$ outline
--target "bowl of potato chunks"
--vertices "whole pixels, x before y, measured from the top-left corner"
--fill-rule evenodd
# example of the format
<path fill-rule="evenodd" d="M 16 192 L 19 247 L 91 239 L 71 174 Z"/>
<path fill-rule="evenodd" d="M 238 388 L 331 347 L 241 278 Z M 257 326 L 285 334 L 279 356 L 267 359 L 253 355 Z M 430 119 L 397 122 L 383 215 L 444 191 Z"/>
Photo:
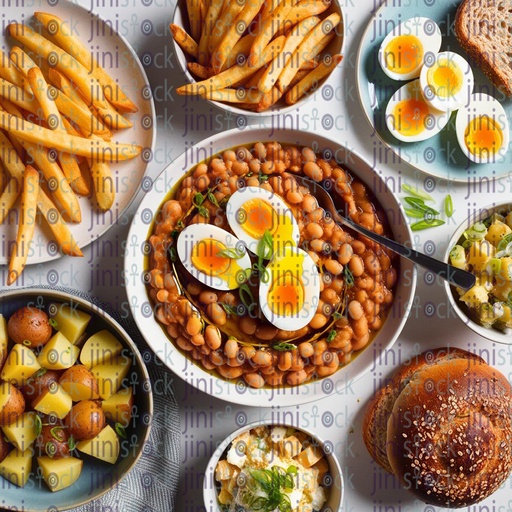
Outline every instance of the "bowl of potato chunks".
<path fill-rule="evenodd" d="M 134 467 L 149 436 L 153 405 L 150 380 L 140 353 L 127 333 L 110 315 L 86 300 L 59 291 L 43 289 L 27 289 L 3 293 L 0 302 L 0 484 L 8 492 L 2 493 L 2 507 L 28 511 L 65 510 L 88 502 L 109 491 Z"/>

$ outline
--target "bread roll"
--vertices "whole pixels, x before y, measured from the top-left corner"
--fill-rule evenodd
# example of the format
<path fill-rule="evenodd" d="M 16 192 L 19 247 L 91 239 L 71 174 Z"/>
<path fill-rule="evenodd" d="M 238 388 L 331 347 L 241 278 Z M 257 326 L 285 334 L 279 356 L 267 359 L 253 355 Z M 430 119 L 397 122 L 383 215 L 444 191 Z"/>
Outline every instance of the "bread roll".
<path fill-rule="evenodd" d="M 424 502 L 435 505 L 456 508 L 470 505 L 482 500 L 494 492 L 508 476 L 512 468 L 512 389 L 507 379 L 499 372 L 488 365 L 479 357 L 459 349 L 442 348 L 420 354 L 408 364 L 401 367 L 383 388 L 378 391 L 368 406 L 363 423 L 363 438 L 370 454 L 384 469 L 396 475 L 402 484 Z"/>

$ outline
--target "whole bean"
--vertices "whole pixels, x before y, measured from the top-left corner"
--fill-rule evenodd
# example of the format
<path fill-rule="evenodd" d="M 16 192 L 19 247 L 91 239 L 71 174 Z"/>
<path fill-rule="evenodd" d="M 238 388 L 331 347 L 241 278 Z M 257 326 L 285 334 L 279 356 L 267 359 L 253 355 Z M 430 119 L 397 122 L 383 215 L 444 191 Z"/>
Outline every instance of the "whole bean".
<path fill-rule="evenodd" d="M 381 272 L 381 266 L 379 260 L 376 255 L 372 252 L 368 252 L 363 255 L 364 266 L 369 275 L 375 276 Z"/>
<path fill-rule="evenodd" d="M 302 384 L 303 383 L 307 380 L 308 376 L 308 375 L 303 369 L 298 371 L 293 371 L 286 374 L 286 381 L 288 384 L 293 386 Z"/>
<path fill-rule="evenodd" d="M 198 348 L 203 355 L 209 355 L 211 351 L 211 350 L 207 344 L 205 343 L 201 344 L 203 345 L 198 346 Z"/>
<path fill-rule="evenodd" d="M 254 334 L 258 339 L 266 341 L 269 341 L 275 338 L 276 335 L 278 330 L 275 326 L 269 324 L 266 324 L 258 326 Z"/>
<path fill-rule="evenodd" d="M 278 367 L 281 371 L 285 371 L 289 370 L 292 365 L 292 353 L 289 351 L 285 351 L 287 352 L 282 352 L 279 357 L 279 360 Z"/>
<path fill-rule="evenodd" d="M 303 196 L 301 192 L 299 191 L 295 191 L 289 190 L 286 194 L 286 199 L 288 203 L 293 204 L 298 204 L 302 202 L 303 200 Z"/>
<path fill-rule="evenodd" d="M 332 274 L 333 275 L 340 275 L 343 271 L 343 265 L 341 265 L 338 261 L 330 259 L 328 259 L 324 264 L 326 270 Z"/>
<path fill-rule="evenodd" d="M 347 265 L 350 260 L 351 259 L 353 254 L 353 250 L 352 246 L 348 243 L 344 243 L 340 248 L 338 251 L 338 261 L 343 265 Z"/>
<path fill-rule="evenodd" d="M 364 265 L 362 260 L 361 257 L 356 254 L 354 254 L 351 258 L 348 264 L 348 266 L 354 277 L 358 277 L 362 275 L 364 271 Z"/>
<path fill-rule="evenodd" d="M 279 176 L 274 176 L 270 177 L 268 182 L 272 187 L 272 188 L 277 194 L 282 195 L 284 194 L 284 189 L 282 183 L 282 178 Z"/>
<path fill-rule="evenodd" d="M 166 327 L 167 332 L 171 338 L 175 339 L 179 336 L 179 332 L 177 324 L 171 323 Z"/>
<path fill-rule="evenodd" d="M 322 170 L 317 163 L 316 163 L 312 161 L 308 161 L 304 164 L 303 169 L 303 173 L 311 179 L 315 181 L 321 181 L 323 178 L 323 174 Z"/>
<path fill-rule="evenodd" d="M 199 350 L 197 347 L 194 347 L 190 353 L 190 354 L 194 360 L 201 360 L 203 356 L 203 355 Z"/>
<path fill-rule="evenodd" d="M 333 169 L 332 168 L 330 164 L 326 161 L 322 159 L 318 159 L 317 162 L 318 165 L 322 171 L 322 179 L 328 178 L 332 176 Z"/>
<path fill-rule="evenodd" d="M 203 345 L 206 343 L 202 334 L 198 333 L 190 337 L 190 340 L 193 345 L 198 347 Z"/>
<path fill-rule="evenodd" d="M 204 304 L 206 305 L 217 302 L 218 301 L 218 297 L 216 293 L 215 293 L 211 291 L 205 290 L 200 293 L 199 297 L 199 301 Z"/>
<path fill-rule="evenodd" d="M 169 319 L 167 314 L 166 313 L 165 308 L 162 307 L 157 305 L 155 312 L 155 315 L 158 321 L 163 324 L 167 326 L 171 323 L 171 319 Z"/>
<path fill-rule="evenodd" d="M 248 164 L 248 167 L 249 171 L 256 174 L 260 172 L 261 168 L 261 163 L 258 159 L 254 158 L 255 159 L 250 160 Z"/>
<path fill-rule="evenodd" d="M 247 384 L 252 387 L 257 389 L 262 388 L 265 384 L 265 379 L 259 374 L 255 372 L 251 372 L 249 373 L 244 373 L 243 377 Z"/>
<path fill-rule="evenodd" d="M 379 316 L 375 316 L 369 321 L 368 325 L 370 329 L 374 331 L 379 330 L 382 326 L 382 320 Z"/>
<path fill-rule="evenodd" d="M 178 313 L 184 317 L 188 317 L 192 315 L 194 311 L 192 307 L 192 305 L 188 299 L 180 299 L 177 303 Z"/>
<path fill-rule="evenodd" d="M 313 317 L 309 325 L 313 329 L 319 329 L 323 327 L 327 322 L 327 317 L 320 313 L 316 313 Z"/>
<path fill-rule="evenodd" d="M 395 285 L 397 281 L 397 273 L 395 268 L 392 267 L 385 271 L 385 283 L 386 287 L 388 290 L 392 289 Z"/>
<path fill-rule="evenodd" d="M 361 303 L 355 300 L 352 300 L 348 305 L 347 312 L 348 310 L 348 314 L 352 319 L 357 320 L 358 320 L 364 315 L 364 311 L 362 306 Z"/>
<path fill-rule="evenodd" d="M 308 147 L 304 147 L 301 152 L 304 162 L 315 162 L 316 160 L 316 155 L 314 151 L 310 148 Z"/>
<path fill-rule="evenodd" d="M 194 336 L 200 333 L 203 327 L 203 323 L 201 317 L 198 315 L 193 315 L 188 318 L 186 326 L 186 331 L 190 336 Z"/>
<path fill-rule="evenodd" d="M 366 246 L 362 241 L 358 240 L 353 240 L 351 243 L 353 251 L 355 254 L 362 255 L 366 250 Z"/>
<path fill-rule="evenodd" d="M 280 371 L 276 371 L 272 374 L 266 375 L 264 377 L 266 383 L 271 386 L 278 386 L 282 385 L 283 378 L 285 374 L 285 373 Z"/>
<path fill-rule="evenodd" d="M 226 359 L 224 355 L 221 350 L 212 350 L 212 351 L 209 356 L 211 361 L 214 365 L 219 366 L 223 365 L 226 363 Z"/>
<path fill-rule="evenodd" d="M 210 183 L 210 179 L 206 176 L 201 176 L 196 179 L 196 181 L 195 186 L 198 191 L 202 192 L 207 189 Z"/>
<path fill-rule="evenodd" d="M 265 145 L 261 142 L 258 142 L 254 144 L 253 148 L 253 152 L 256 158 L 257 158 L 261 161 L 265 160 L 266 156 L 266 149 Z"/>
<path fill-rule="evenodd" d="M 202 163 L 200 164 L 198 164 L 193 174 L 193 177 L 196 178 L 200 176 L 205 175 L 208 171 L 208 167 L 206 164 Z"/>
<path fill-rule="evenodd" d="M 236 356 L 238 357 L 230 358 L 229 357 L 226 364 L 231 367 L 238 367 L 242 366 L 245 362 L 244 358 L 243 357 L 239 357 L 240 353 Z"/>
<path fill-rule="evenodd" d="M 306 194 L 308 195 L 304 195 L 303 199 L 302 208 L 305 213 L 309 213 L 317 209 L 318 205 L 316 198 L 310 194 Z"/>
<path fill-rule="evenodd" d="M 310 222 L 320 222 L 323 218 L 325 213 L 323 208 L 320 207 L 308 213 L 308 218 Z"/>
<path fill-rule="evenodd" d="M 232 165 L 232 170 L 237 176 L 241 176 L 247 174 L 249 171 L 249 165 L 247 162 L 243 161 L 234 161 Z"/>
<path fill-rule="evenodd" d="M 156 295 L 156 300 L 159 302 L 166 302 L 169 296 L 169 294 L 168 290 L 163 289 L 159 289 Z"/>
<path fill-rule="evenodd" d="M 232 150 L 225 150 L 222 156 L 225 163 L 226 162 L 232 162 L 236 161 L 237 157 L 236 153 Z"/>
<path fill-rule="evenodd" d="M 352 328 L 354 332 L 354 335 L 357 340 L 368 334 L 368 322 L 365 316 L 361 316 L 358 320 L 352 320 L 351 323 Z"/>
<path fill-rule="evenodd" d="M 211 321 L 216 324 L 221 326 L 225 324 L 227 320 L 226 313 L 220 304 L 216 303 L 210 303 L 206 308 L 206 312 Z"/>
<path fill-rule="evenodd" d="M 353 341 L 352 346 L 352 350 L 356 351 L 361 349 L 365 347 L 369 341 L 369 335 L 367 332 L 367 334 L 360 338 Z"/>
<path fill-rule="evenodd" d="M 213 350 L 217 350 L 220 346 L 222 341 L 221 336 L 219 329 L 215 326 L 211 325 L 207 325 L 204 334 L 205 340 L 209 347 Z"/>
<path fill-rule="evenodd" d="M 323 229 L 319 223 L 314 222 L 310 222 L 306 227 L 306 232 L 311 239 L 316 239 L 314 238 L 321 239 L 324 233 Z"/>
<path fill-rule="evenodd" d="M 241 331 L 246 334 L 251 335 L 253 335 L 256 331 L 257 327 L 257 323 L 255 319 L 250 317 L 251 316 L 241 316 L 238 321 L 238 325 Z"/>
<path fill-rule="evenodd" d="M 238 378 L 244 373 L 244 369 L 241 367 L 232 367 L 226 364 L 218 367 L 217 370 L 224 378 L 229 379 L 234 379 Z"/>
<path fill-rule="evenodd" d="M 308 358 L 310 357 L 314 354 L 314 350 L 313 345 L 309 342 L 303 342 L 298 345 L 299 355 L 304 358 Z"/>
<path fill-rule="evenodd" d="M 208 356 L 203 356 L 201 360 L 201 362 L 203 366 L 206 370 L 212 370 L 216 368 L 216 364 L 212 363 Z"/>
<path fill-rule="evenodd" d="M 272 362 L 272 357 L 270 353 L 264 350 L 260 349 L 261 350 L 256 350 L 256 351 L 252 358 L 252 362 L 256 365 L 259 366 L 267 366 L 271 364 Z"/>
<path fill-rule="evenodd" d="M 194 282 L 192 281 L 187 284 L 187 290 L 189 294 L 195 296 L 201 293 L 202 289 L 202 287 L 200 283 L 196 281 Z"/>
<path fill-rule="evenodd" d="M 241 346 L 240 352 L 243 354 L 246 361 L 252 358 L 256 352 L 256 350 L 254 347 L 250 346 L 243 346 L 242 348 Z"/>
<path fill-rule="evenodd" d="M 298 351 L 294 350 L 293 352 L 292 350 L 292 363 L 290 369 L 290 370 L 294 371 L 298 371 L 304 368 L 305 363 L 298 352 Z"/>
<path fill-rule="evenodd" d="M 226 342 L 224 346 L 224 352 L 227 357 L 231 359 L 236 357 L 238 353 L 239 348 L 237 340 L 233 338 L 229 338 Z"/>
<path fill-rule="evenodd" d="M 323 378 L 329 376 L 333 374 L 338 370 L 338 366 L 317 366 L 317 367 L 316 371 L 319 378 Z"/>
<path fill-rule="evenodd" d="M 191 351 L 194 347 L 194 345 L 186 338 L 182 336 L 178 336 L 176 339 L 176 343 L 178 347 L 185 351 Z"/>
<path fill-rule="evenodd" d="M 274 374 L 277 370 L 277 368 L 275 366 L 271 365 L 266 365 L 268 366 L 259 367 L 258 370 L 263 376 Z"/>

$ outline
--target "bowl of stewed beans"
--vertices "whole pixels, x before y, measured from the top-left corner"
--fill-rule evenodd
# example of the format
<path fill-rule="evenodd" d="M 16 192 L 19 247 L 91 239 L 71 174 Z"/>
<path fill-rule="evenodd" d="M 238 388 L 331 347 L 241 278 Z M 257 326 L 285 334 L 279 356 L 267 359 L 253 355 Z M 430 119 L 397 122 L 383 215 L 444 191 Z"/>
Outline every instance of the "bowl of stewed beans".
<path fill-rule="evenodd" d="M 125 258 L 127 291 L 133 315 L 150 346 L 167 366 L 194 387 L 234 403 L 264 406 L 275 400 L 282 406 L 303 403 L 340 392 L 374 365 L 380 354 L 394 343 L 404 325 L 415 290 L 416 277 L 413 265 L 369 240 L 335 223 L 300 176 L 328 187 L 337 207 L 360 225 L 403 243 L 410 241 L 410 233 L 399 202 L 373 167 L 356 153 L 322 136 L 294 130 L 279 130 L 270 137 L 265 129 L 247 131 L 234 130 L 217 134 L 191 148 L 170 164 L 150 186 L 132 222 L 128 240 L 141 249 Z"/>

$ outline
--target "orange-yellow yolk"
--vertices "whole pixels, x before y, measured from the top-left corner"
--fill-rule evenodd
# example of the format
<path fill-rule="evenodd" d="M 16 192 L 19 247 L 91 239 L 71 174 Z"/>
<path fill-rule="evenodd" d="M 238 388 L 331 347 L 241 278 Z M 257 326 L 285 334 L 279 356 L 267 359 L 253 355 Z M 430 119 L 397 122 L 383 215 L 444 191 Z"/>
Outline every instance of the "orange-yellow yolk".
<path fill-rule="evenodd" d="M 462 71 L 456 63 L 449 59 L 440 59 L 427 71 L 427 83 L 432 86 L 437 96 L 446 98 L 454 95 L 458 93 L 462 87 L 463 83 L 463 76 Z"/>
<path fill-rule="evenodd" d="M 296 316 L 302 308 L 304 301 L 304 289 L 302 284 L 298 278 L 290 273 L 286 273 L 275 280 L 270 288 L 268 295 L 268 303 L 272 312 L 277 315 L 282 316 Z"/>
<path fill-rule="evenodd" d="M 503 143 L 503 134 L 501 128 L 498 123 L 485 114 L 472 119 L 468 125 L 464 134 L 464 141 L 469 151 L 476 156 L 484 158 L 494 155 L 501 147 Z"/>
<path fill-rule="evenodd" d="M 192 250 L 191 261 L 195 268 L 204 273 L 211 276 L 225 274 L 227 270 L 228 270 L 232 260 L 226 256 L 219 255 L 220 252 L 226 249 L 226 246 L 217 240 L 209 239 L 204 239 L 195 244 Z"/>
<path fill-rule="evenodd" d="M 423 58 L 423 46 L 421 42 L 416 36 L 410 35 L 402 35 L 394 38 L 387 44 L 384 52 L 384 56 L 386 67 L 391 71 L 398 74 L 405 74 L 411 72 L 419 66 Z"/>
<path fill-rule="evenodd" d="M 277 225 L 277 214 L 270 204 L 261 199 L 250 199 L 241 205 L 241 210 L 244 212 L 243 221 L 239 223 L 246 233 L 256 239 L 262 238 L 266 230 L 268 230 L 272 233 L 275 229 Z"/>
<path fill-rule="evenodd" d="M 426 127 L 426 119 L 429 112 L 429 107 L 423 100 L 409 99 L 398 102 L 393 111 L 393 116 L 395 129 L 404 136 L 414 136 L 424 131 Z"/>

